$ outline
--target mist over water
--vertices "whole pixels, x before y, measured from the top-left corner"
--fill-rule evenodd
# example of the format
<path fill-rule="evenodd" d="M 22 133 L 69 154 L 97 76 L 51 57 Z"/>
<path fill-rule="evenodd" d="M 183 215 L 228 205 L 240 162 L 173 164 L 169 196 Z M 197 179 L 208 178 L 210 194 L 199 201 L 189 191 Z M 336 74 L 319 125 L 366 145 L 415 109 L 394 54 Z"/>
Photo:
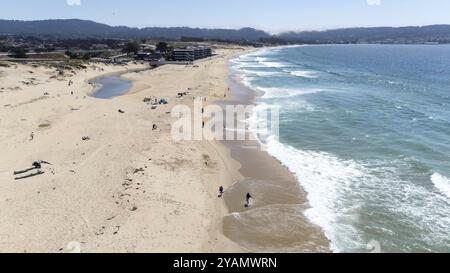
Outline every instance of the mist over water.
<path fill-rule="evenodd" d="M 305 46 L 264 49 L 233 60 L 233 67 L 246 85 L 263 94 L 257 101 L 259 105 L 279 105 L 281 109 L 280 139 L 270 136 L 260 136 L 260 140 L 268 145 L 268 152 L 283 162 L 297 177 L 307 192 L 311 207 L 306 213 L 309 219 L 323 228 L 335 252 L 366 252 L 368 243 L 374 240 L 380 242 L 382 252 L 450 252 L 450 46 L 400 45 L 328 45 L 324 46 Z"/>

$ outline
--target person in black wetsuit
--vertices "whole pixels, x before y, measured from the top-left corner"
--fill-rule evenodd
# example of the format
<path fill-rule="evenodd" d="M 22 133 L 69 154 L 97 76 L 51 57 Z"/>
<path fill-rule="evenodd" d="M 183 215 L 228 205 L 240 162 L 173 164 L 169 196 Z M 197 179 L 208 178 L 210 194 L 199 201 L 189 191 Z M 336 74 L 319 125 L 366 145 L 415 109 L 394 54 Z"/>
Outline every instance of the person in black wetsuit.
<path fill-rule="evenodd" d="M 33 162 L 32 166 L 36 169 L 41 169 L 42 167 L 42 166 L 41 162 L 35 161 L 37 162 Z"/>
<path fill-rule="evenodd" d="M 250 193 L 247 193 L 246 198 L 246 203 L 245 207 L 250 207 L 250 202 L 253 197 Z"/>

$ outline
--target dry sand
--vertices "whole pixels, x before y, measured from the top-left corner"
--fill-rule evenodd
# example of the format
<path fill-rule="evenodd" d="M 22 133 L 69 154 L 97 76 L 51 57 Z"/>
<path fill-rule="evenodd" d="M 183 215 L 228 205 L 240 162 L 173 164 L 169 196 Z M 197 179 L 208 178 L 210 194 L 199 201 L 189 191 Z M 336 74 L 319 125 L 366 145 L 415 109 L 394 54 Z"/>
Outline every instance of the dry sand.
<path fill-rule="evenodd" d="M 201 141 L 174 142 L 170 135 L 173 119 L 170 114 L 172 107 L 178 104 L 193 105 L 192 96 L 205 96 L 208 102 L 221 99 L 228 93 L 228 62 L 231 57 L 241 53 L 242 49 L 217 50 L 218 56 L 198 63 L 198 67 L 178 65 L 167 65 L 153 70 L 127 73 L 122 76 L 133 81 L 133 89 L 125 95 L 108 100 L 99 100 L 87 96 L 95 89 L 88 80 L 102 75 L 145 68 L 143 64 L 120 66 L 92 64 L 61 75 L 53 68 L 14 64 L 10 67 L 0 67 L 0 240 L 0 252 L 69 252 L 77 249 L 78 243 L 82 252 L 234 252 L 271 250 L 250 247 L 245 243 L 241 246 L 223 234 L 223 219 L 231 212 L 224 201 L 217 198 L 219 186 L 229 187 L 236 181 L 246 179 L 238 171 L 242 166 L 231 157 L 230 149 L 220 143 Z M 45 174 L 15 182 L 13 171 L 28 168 L 35 160 L 44 160 L 53 164 L 43 168 Z M 168 99 L 169 103 L 154 110 L 142 100 L 151 96 Z M 188 91 L 192 93 L 183 99 L 176 98 L 178 92 Z M 70 79 L 74 85 L 68 86 Z"/>

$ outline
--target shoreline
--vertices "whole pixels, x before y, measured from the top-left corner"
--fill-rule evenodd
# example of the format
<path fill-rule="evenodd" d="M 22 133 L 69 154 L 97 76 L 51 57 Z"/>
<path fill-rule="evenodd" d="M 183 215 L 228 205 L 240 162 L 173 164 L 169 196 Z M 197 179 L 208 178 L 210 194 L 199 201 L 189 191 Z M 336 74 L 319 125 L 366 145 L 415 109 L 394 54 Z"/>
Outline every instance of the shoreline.
<path fill-rule="evenodd" d="M 303 213 L 309 206 L 306 193 L 303 189 L 295 176 L 277 159 L 261 149 L 259 141 L 221 141 L 220 145 L 225 146 L 233 159 L 239 162 L 240 167 L 238 171 L 242 177 L 229 188 L 225 194 L 226 205 L 230 214 L 224 218 L 224 234 L 232 240 L 237 242 L 249 251 L 264 252 L 331 252 L 329 242 L 325 237 L 323 230 L 309 221 Z M 235 104 L 254 105 L 260 93 L 245 86 L 236 79 L 237 75 L 233 71 L 230 63 L 228 81 L 231 87 L 232 97 L 226 101 L 219 102 L 219 104 Z M 245 209 L 243 199 L 246 192 L 251 192 L 254 198 L 254 202 L 250 208 Z M 288 227 L 296 227 L 294 230 Z"/>

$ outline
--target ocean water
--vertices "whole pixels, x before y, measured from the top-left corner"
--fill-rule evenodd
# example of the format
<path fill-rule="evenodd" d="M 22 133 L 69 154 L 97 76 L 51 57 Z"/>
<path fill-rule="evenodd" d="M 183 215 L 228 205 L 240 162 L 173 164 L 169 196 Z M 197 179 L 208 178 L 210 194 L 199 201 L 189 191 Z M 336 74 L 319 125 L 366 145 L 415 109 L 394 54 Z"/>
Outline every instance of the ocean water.
<path fill-rule="evenodd" d="M 311 208 L 305 212 L 311 221 L 322 227 L 335 252 L 366 252 L 378 245 L 382 252 L 450 252 L 450 46 L 400 45 L 328 45 L 324 46 L 300 46 L 265 49 L 242 56 L 232 61 L 232 65 L 244 84 L 264 94 L 257 100 L 258 106 L 255 111 L 274 105 L 280 106 L 280 138 L 271 135 L 259 136 L 260 141 L 267 145 L 268 152 L 278 159 L 296 175 L 301 185 L 307 192 Z"/>

